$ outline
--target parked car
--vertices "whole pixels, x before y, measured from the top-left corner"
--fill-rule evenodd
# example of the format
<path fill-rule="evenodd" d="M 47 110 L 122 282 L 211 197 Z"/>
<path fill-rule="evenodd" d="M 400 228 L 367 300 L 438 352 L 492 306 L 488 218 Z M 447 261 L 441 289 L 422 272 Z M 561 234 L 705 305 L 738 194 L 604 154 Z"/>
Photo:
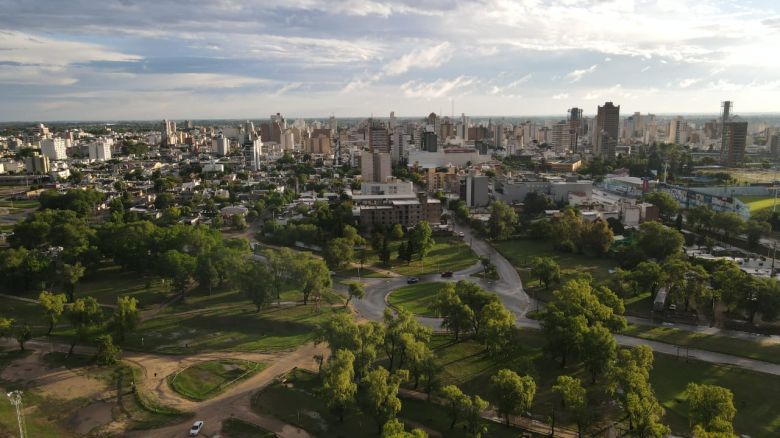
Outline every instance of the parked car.
<path fill-rule="evenodd" d="M 204 421 L 200 420 L 195 422 L 194 422 L 189 432 L 189 436 L 195 436 L 199 435 L 199 434 L 202 429 L 204 425 Z"/>
<path fill-rule="evenodd" d="M 407 279 L 407 283 L 410 284 L 414 284 L 419 282 L 419 278 L 415 277 L 410 277 Z"/>
<path fill-rule="evenodd" d="M 453 277 L 453 272 L 451 271 L 445 271 L 447 272 L 443 272 L 441 275 L 442 278 L 449 278 Z"/>
<path fill-rule="evenodd" d="M 459 231 L 458 236 L 462 238 L 465 237 L 465 233 L 464 232 L 460 232 Z"/>

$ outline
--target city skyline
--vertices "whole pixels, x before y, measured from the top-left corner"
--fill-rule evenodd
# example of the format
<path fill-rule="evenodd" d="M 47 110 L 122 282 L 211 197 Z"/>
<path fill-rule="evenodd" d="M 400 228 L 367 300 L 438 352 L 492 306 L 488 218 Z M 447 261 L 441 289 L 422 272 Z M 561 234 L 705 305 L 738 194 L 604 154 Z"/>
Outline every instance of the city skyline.
<path fill-rule="evenodd" d="M 770 55 L 780 42 L 780 15 L 774 2 L 676 1 L 494 0 L 450 5 L 446 2 L 358 1 L 336 3 L 316 0 L 252 2 L 192 2 L 129 0 L 97 3 L 77 0 L 64 9 L 52 1 L 0 0 L 0 95 L 4 96 L 0 121 L 204 119 L 240 119 L 278 112 L 301 118 L 387 115 L 392 109 L 398 117 L 421 117 L 430 112 L 449 116 L 453 99 L 456 113 L 490 116 L 565 116 L 567 108 L 581 107 L 589 117 L 607 100 L 621 106 L 623 113 L 716 114 L 719 101 L 735 99 L 737 114 L 778 112 L 773 103 L 780 99 L 779 60 Z"/>

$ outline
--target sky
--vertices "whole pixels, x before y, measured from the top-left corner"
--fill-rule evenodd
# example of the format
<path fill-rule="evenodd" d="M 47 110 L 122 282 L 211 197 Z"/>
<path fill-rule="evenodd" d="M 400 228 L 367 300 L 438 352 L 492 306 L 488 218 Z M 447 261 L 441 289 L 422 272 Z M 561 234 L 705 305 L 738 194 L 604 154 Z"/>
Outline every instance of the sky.
<path fill-rule="evenodd" d="M 289 117 L 376 116 L 420 117 L 432 112 L 460 115 L 566 115 L 566 109 L 577 105 L 591 116 L 600 102 L 612 101 L 621 106 L 621 112 L 686 113 L 717 113 L 721 100 L 734 100 L 736 113 L 780 112 L 780 3 L 775 0 L 348 0 L 336 1 L 314 0 L 0 0 L 0 121 L 249 118 L 266 118 L 277 111 Z"/>

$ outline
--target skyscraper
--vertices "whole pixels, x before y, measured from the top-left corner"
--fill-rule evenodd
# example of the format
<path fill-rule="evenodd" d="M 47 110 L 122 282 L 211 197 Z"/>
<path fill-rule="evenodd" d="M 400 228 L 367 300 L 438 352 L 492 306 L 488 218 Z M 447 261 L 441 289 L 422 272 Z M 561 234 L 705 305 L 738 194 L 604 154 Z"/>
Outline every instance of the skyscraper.
<path fill-rule="evenodd" d="M 368 131 L 368 142 L 370 152 L 390 153 L 390 140 L 387 129 L 379 123 L 374 122 L 372 118 L 369 122 Z"/>
<path fill-rule="evenodd" d="M 175 121 L 163 120 L 162 123 L 162 136 L 161 142 L 162 146 L 171 146 L 177 144 L 176 131 L 177 130 Z"/>
<path fill-rule="evenodd" d="M 620 105 L 616 106 L 611 102 L 606 102 L 604 106 L 598 106 L 597 110 L 597 114 L 594 125 L 593 139 L 594 153 L 600 156 L 606 160 L 615 160 L 615 150 L 617 145 L 619 132 L 619 115 Z"/>
<path fill-rule="evenodd" d="M 721 151 L 721 161 L 723 164 L 733 166 L 743 161 L 747 137 L 747 131 L 748 123 L 735 117 L 730 117 L 723 125 Z"/>
<path fill-rule="evenodd" d="M 685 121 L 680 115 L 671 120 L 669 126 L 667 142 L 672 144 L 683 145 L 687 143 L 687 126 Z"/>
<path fill-rule="evenodd" d="M 65 140 L 60 138 L 46 138 L 41 141 L 41 153 L 45 156 L 52 161 L 61 160 L 65 160 L 67 157 Z"/>

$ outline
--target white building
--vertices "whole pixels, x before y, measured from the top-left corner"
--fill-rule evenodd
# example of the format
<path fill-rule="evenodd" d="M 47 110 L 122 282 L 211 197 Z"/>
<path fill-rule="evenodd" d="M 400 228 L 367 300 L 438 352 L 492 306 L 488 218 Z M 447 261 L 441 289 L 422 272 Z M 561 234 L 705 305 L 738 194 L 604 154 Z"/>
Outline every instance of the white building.
<path fill-rule="evenodd" d="M 219 156 L 225 156 L 229 154 L 230 150 L 230 141 L 228 137 L 218 137 L 212 140 L 212 145 L 213 151 Z"/>
<path fill-rule="evenodd" d="M 113 142 L 112 140 L 100 140 L 89 144 L 89 156 L 90 160 L 97 161 L 106 161 L 111 159 L 112 157 L 111 147 Z"/>
<path fill-rule="evenodd" d="M 56 160 L 64 160 L 67 158 L 66 149 L 66 144 L 64 139 L 58 138 L 48 138 L 41 140 L 41 151 L 43 155 L 49 158 L 49 160 L 55 161 Z"/>

